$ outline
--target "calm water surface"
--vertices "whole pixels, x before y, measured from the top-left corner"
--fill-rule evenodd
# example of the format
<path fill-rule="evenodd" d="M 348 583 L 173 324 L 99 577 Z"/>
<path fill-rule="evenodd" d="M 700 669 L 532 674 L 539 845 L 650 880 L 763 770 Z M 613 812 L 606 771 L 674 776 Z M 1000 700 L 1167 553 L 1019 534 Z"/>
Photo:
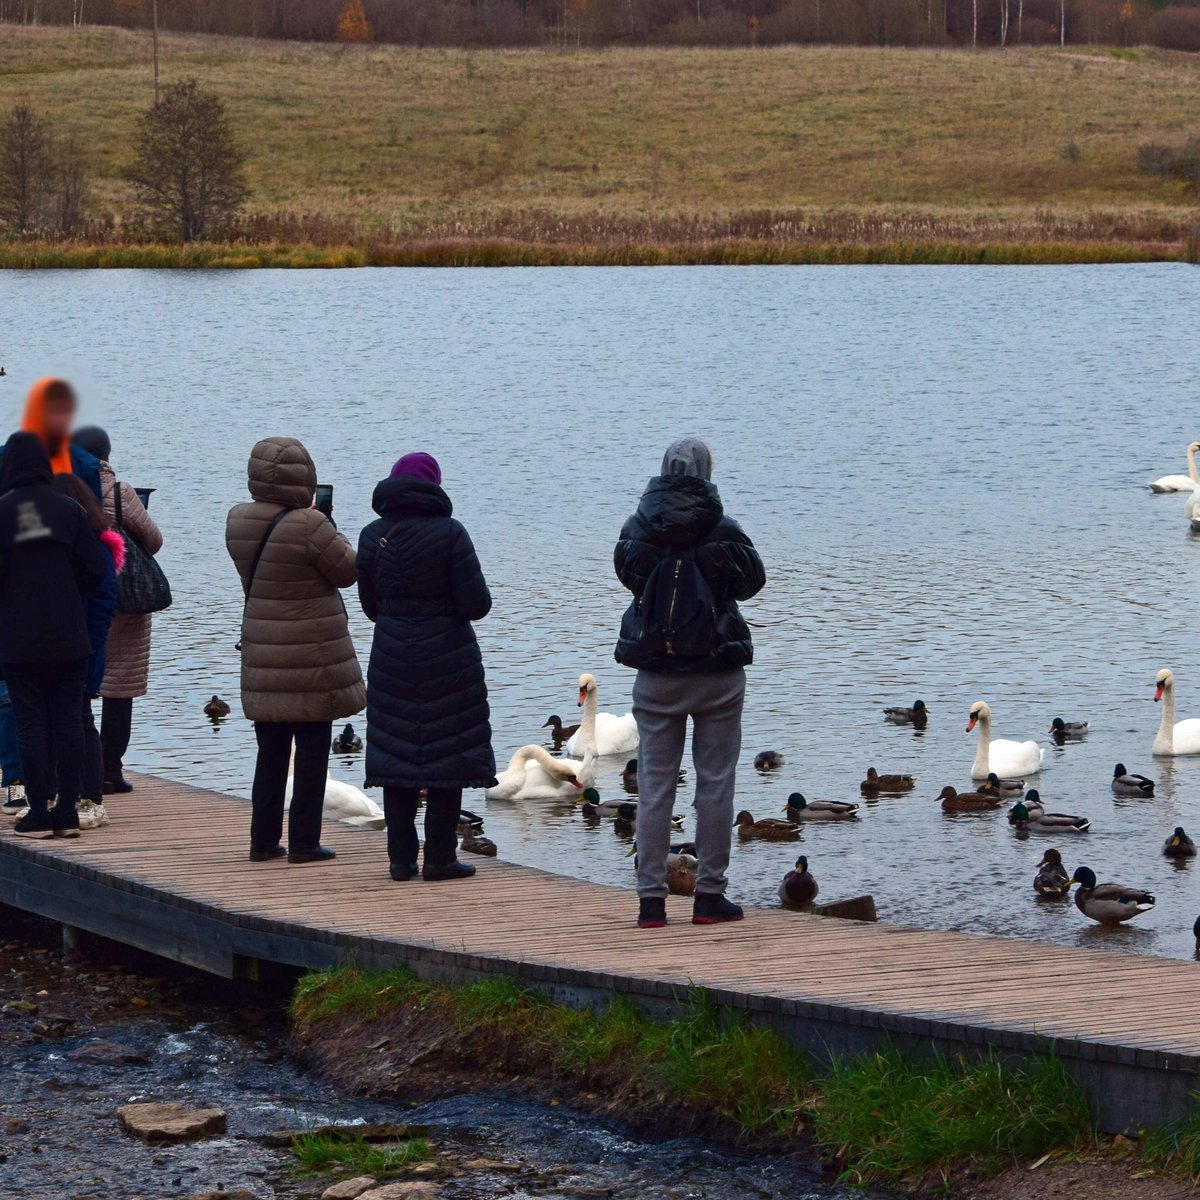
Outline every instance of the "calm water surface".
<path fill-rule="evenodd" d="M 1152 760 L 1154 672 L 1176 670 L 1181 718 L 1200 715 L 1199 544 L 1189 534 L 1181 496 L 1151 496 L 1146 480 L 1183 467 L 1184 446 L 1200 434 L 1195 407 L 1200 276 L 1193 267 L 1161 265 L 1087 268 L 699 268 L 647 270 L 3 273 L 0 277 L 0 411 L 13 421 L 28 381 L 51 369 L 80 379 L 91 418 L 109 425 L 121 476 L 151 486 L 177 605 L 156 621 L 153 694 L 138 705 L 132 766 L 246 795 L 253 758 L 253 731 L 239 717 L 213 729 L 200 710 L 213 691 L 237 701 L 240 592 L 222 543 L 225 511 L 245 496 L 245 462 L 252 442 L 271 433 L 302 437 L 336 491 L 336 518 L 352 538 L 370 517 L 371 487 L 400 452 L 423 447 L 440 458 L 457 513 L 471 530 L 495 594 L 495 611 L 479 628 L 492 694 L 497 758 L 538 737 L 548 714 L 572 715 L 579 672 L 599 675 L 603 710 L 627 712 L 633 674 L 614 664 L 611 651 L 625 596 L 611 573 L 611 544 L 671 437 L 696 432 L 712 442 L 724 502 L 761 547 L 770 582 L 746 612 L 758 625 L 738 801 L 757 816 L 779 814 L 788 792 L 854 800 L 867 766 L 917 775 L 916 792 L 865 807 L 859 823 L 806 829 L 801 847 L 755 842 L 735 846 L 731 890 L 740 901 L 767 905 L 798 850 L 807 854 L 826 898 L 873 891 L 883 920 L 1186 958 L 1200 898 L 1195 867 L 1168 864 L 1159 846 L 1178 822 L 1200 833 L 1200 759 Z M 969 704 L 990 702 L 998 735 L 1043 740 L 1054 715 L 1093 723 L 1087 742 L 1049 751 L 1039 786 L 1052 809 L 1088 815 L 1094 830 L 1062 846 L 1067 862 L 1157 893 L 1158 908 L 1129 928 L 1101 931 L 1069 905 L 1036 902 L 1030 884 L 1046 838 L 1017 839 L 1001 815 L 944 816 L 935 799 L 944 783 L 967 787 L 975 740 L 963 731 Z M 632 883 L 628 843 L 555 803 L 487 803 L 470 795 L 506 858 L 611 883 Z M 1108 785 L 1116 760 L 1159 780 L 1156 801 L 1114 800 Z M 884 726 L 879 709 L 922 697 L 933 713 L 925 735 Z M 757 750 L 779 749 L 788 765 L 767 779 L 749 766 Z M 353 626 L 365 664 L 372 631 L 351 598 Z M 602 791 L 618 794 L 620 763 L 607 763 Z M 361 763 L 344 759 L 334 773 L 361 784 Z"/>

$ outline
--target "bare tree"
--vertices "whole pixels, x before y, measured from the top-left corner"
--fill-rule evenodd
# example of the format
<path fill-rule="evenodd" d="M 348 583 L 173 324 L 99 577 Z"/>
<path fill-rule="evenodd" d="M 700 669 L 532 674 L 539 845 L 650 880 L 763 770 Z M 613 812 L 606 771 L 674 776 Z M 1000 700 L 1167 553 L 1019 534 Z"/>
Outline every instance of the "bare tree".
<path fill-rule="evenodd" d="M 1000 0 L 1000 20 L 999 43 L 1001 48 L 1005 48 L 1007 40 L 1010 16 L 1010 0 Z"/>
<path fill-rule="evenodd" d="M 1019 45 L 1023 42 L 1023 12 L 1024 0 L 1018 0 L 1017 31 L 1017 41 Z"/>
<path fill-rule="evenodd" d="M 54 155 L 53 222 L 57 233 L 64 236 L 73 236 L 81 232 L 86 220 L 89 188 L 80 144 L 75 137 L 70 136 L 57 142 Z"/>
<path fill-rule="evenodd" d="M 1066 0 L 1060 0 L 1059 7 L 1059 21 L 1060 47 L 1065 47 L 1065 6 Z"/>
<path fill-rule="evenodd" d="M 235 217 L 250 194 L 243 169 L 245 156 L 237 144 L 222 100 L 214 93 L 203 90 L 195 79 L 167 86 L 161 98 L 140 118 L 136 147 L 137 158 L 128 176 L 149 220 L 162 231 L 187 242 L 218 232 Z"/>
<path fill-rule="evenodd" d="M 18 104 L 8 114 L 0 130 L 0 222 L 16 235 L 26 235 L 37 230 L 43 222 L 47 189 L 51 167 L 51 145 L 49 131 L 45 121 L 27 105 Z"/>
<path fill-rule="evenodd" d="M 972 0 L 972 37 L 971 44 L 973 50 L 977 48 L 978 30 L 978 0 Z"/>

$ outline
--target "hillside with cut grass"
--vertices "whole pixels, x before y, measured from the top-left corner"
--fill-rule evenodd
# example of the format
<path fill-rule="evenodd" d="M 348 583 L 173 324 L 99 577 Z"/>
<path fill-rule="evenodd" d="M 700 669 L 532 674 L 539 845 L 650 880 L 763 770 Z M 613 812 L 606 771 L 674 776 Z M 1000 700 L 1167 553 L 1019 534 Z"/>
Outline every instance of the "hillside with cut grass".
<path fill-rule="evenodd" d="M 225 98 L 247 157 L 253 200 L 238 241 L 254 246 L 339 248 L 382 261 L 400 261 L 436 246 L 504 246 L 511 261 L 722 261 L 799 261 L 842 246 L 938 261 L 937 248 L 1003 247 L 1014 260 L 1040 256 L 1036 248 L 1076 246 L 1076 257 L 1182 257 L 1200 214 L 1195 186 L 1139 172 L 1138 151 L 1146 143 L 1182 145 L 1200 133 L 1200 56 L 1146 50 L 1026 49 L 972 54 L 954 50 L 809 47 L 764 49 L 462 50 L 335 46 L 170 34 L 161 44 L 165 81 L 194 76 Z M 0 37 L 0 108 L 26 101 L 81 141 L 89 170 L 98 229 L 87 240 L 118 247 L 130 190 L 123 180 L 137 117 L 152 98 L 149 40 L 141 33 L 113 29 L 9 28 Z M 22 247 L 0 246 L 8 262 Z"/>

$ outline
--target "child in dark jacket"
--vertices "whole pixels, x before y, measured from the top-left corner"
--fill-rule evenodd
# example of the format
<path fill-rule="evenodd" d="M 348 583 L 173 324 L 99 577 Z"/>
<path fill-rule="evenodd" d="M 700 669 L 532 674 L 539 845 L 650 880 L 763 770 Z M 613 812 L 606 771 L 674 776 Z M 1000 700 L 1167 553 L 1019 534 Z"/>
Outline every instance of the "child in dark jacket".
<path fill-rule="evenodd" d="M 77 836 L 79 823 L 76 809 L 84 751 L 80 710 L 91 647 L 88 635 L 84 597 L 101 587 L 113 566 L 110 554 L 102 547 L 80 506 L 55 491 L 50 460 L 36 435 L 19 432 L 8 439 L 0 471 L 0 664 L 17 720 L 29 811 L 18 819 L 13 831 L 27 837 Z"/>
<path fill-rule="evenodd" d="M 81 506 L 94 533 L 109 554 L 109 568 L 101 587 L 85 597 L 86 624 L 92 652 L 88 663 L 82 698 L 82 717 L 85 747 L 78 808 L 80 828 L 86 830 L 109 824 L 110 820 L 103 803 L 103 760 L 102 745 L 92 709 L 92 701 L 99 696 L 106 666 L 105 649 L 110 627 L 117 611 L 117 577 L 124 566 L 126 550 L 122 536 L 112 529 L 107 516 L 87 484 L 76 475 L 56 475 L 54 483 L 57 490 Z"/>

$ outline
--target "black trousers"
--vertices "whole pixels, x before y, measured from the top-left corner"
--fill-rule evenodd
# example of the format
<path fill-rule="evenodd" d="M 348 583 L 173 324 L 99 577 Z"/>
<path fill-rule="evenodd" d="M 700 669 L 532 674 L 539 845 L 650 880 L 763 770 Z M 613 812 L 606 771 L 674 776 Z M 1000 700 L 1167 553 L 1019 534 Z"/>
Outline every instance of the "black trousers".
<path fill-rule="evenodd" d="M 87 659 L 32 666 L 5 664 L 4 674 L 17 724 L 24 779 L 29 806 L 34 810 L 46 811 L 57 792 L 59 805 L 73 809 L 79 797 L 85 749 L 81 707 L 87 668 Z"/>
<path fill-rule="evenodd" d="M 84 741 L 84 754 L 80 784 L 80 793 L 83 798 L 103 804 L 103 754 L 101 736 L 97 729 L 94 717 L 91 697 L 84 695 L 81 712 Z"/>
<path fill-rule="evenodd" d="M 457 827 L 462 798 L 462 788 L 432 788 L 428 790 L 425 817 L 425 864 L 433 866 L 443 866 L 455 860 L 457 855 Z M 383 793 L 388 843 L 389 861 L 400 866 L 417 863 L 419 846 L 415 823 L 419 802 L 419 789 L 385 787 Z"/>
<path fill-rule="evenodd" d="M 289 764 L 294 743 L 295 751 L 292 800 L 288 814 L 288 848 L 294 852 L 310 851 L 319 845 L 332 733 L 331 723 L 273 723 L 259 722 L 255 724 L 258 753 L 252 793 L 251 848 L 263 850 L 274 848 L 281 841 Z"/>
<path fill-rule="evenodd" d="M 103 780 L 115 783 L 123 778 L 124 758 L 130 744 L 133 704 L 132 698 L 115 699 L 103 698 L 102 705 L 100 738 L 103 750 Z"/>

